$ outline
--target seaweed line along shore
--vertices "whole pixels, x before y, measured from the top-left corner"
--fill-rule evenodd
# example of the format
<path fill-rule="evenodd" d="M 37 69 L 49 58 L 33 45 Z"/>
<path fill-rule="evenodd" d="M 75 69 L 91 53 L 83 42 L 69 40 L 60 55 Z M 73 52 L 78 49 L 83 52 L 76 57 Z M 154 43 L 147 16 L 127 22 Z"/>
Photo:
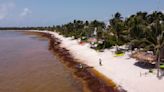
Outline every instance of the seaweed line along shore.
<path fill-rule="evenodd" d="M 73 39 L 69 37 L 69 38 L 64 37 L 56 32 L 44 31 L 34 30 L 30 30 L 33 32 L 38 32 L 50 34 L 51 37 L 54 37 L 58 39 L 58 40 L 56 44 L 59 44 L 60 42 L 60 52 L 62 52 L 62 54 L 60 56 L 64 57 L 67 52 L 74 58 L 72 59 L 69 57 L 65 60 L 74 60 L 79 62 L 75 62 L 75 65 L 79 63 L 86 65 L 90 67 L 93 67 L 96 71 L 100 73 L 107 78 L 112 80 L 114 84 L 114 88 L 116 88 L 120 91 L 139 92 L 152 92 L 156 91 L 158 92 L 162 92 L 164 80 L 162 79 L 158 79 L 155 75 L 157 74 L 151 73 L 147 73 L 150 72 L 146 69 L 141 68 L 135 65 L 134 64 L 138 61 L 128 56 L 132 52 L 126 52 L 124 56 L 119 57 L 115 57 L 113 53 L 112 52 L 116 49 L 108 49 L 103 52 L 98 52 L 90 48 L 89 44 L 86 43 L 85 45 L 79 45 L 78 41 L 76 40 L 71 40 Z M 100 57 L 101 59 L 101 66 L 100 63 Z M 151 85 L 154 88 L 150 88 Z"/>
<path fill-rule="evenodd" d="M 61 47 L 61 43 L 60 40 L 51 34 L 43 32 L 30 31 L 30 34 L 38 35 L 44 37 L 48 38 L 49 40 L 49 50 L 50 50 L 55 54 L 53 55 L 57 56 L 60 61 L 65 65 L 66 65 L 71 72 L 72 70 L 73 75 L 75 75 L 75 77 L 82 81 L 83 85 L 83 91 L 86 92 L 124 92 L 124 90 L 122 89 L 118 89 L 115 83 L 111 80 L 104 76 L 100 73 L 94 69 L 95 68 L 82 63 L 77 59 L 75 59 L 67 49 L 63 47 Z M 82 65 L 82 67 L 81 69 L 79 65 Z"/>

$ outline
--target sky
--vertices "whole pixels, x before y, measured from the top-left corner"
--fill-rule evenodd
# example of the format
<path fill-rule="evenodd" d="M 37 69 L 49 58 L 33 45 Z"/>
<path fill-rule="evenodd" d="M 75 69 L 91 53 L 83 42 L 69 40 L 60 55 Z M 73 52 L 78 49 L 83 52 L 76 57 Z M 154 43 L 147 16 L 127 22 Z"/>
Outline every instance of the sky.
<path fill-rule="evenodd" d="M 164 0 L 0 0 L 0 27 L 17 27 L 38 26 L 48 26 L 65 24 L 74 20 L 74 19 L 87 20 L 91 21 L 96 19 L 97 20 L 107 22 L 116 12 L 120 12 L 121 13 L 123 17 L 127 17 L 139 11 L 145 11 L 149 13 L 150 13 L 156 10 L 163 11 L 164 13 Z"/>

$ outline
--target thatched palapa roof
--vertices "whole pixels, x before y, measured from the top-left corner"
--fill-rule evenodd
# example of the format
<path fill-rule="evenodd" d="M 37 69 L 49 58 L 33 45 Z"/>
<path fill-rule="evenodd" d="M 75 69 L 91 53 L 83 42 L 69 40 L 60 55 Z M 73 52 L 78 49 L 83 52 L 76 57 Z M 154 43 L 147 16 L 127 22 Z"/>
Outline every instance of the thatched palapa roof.
<path fill-rule="evenodd" d="M 138 62 L 142 62 L 155 63 L 157 59 L 157 57 L 156 56 L 150 53 L 138 51 L 138 52 L 133 53 L 132 56 L 134 58 L 138 60 L 140 61 Z"/>

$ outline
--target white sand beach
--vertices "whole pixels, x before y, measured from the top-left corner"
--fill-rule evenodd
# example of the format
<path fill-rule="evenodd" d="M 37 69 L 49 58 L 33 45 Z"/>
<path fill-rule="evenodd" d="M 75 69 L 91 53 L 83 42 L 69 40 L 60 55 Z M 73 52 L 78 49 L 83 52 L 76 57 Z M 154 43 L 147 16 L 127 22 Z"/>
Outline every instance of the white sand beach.
<path fill-rule="evenodd" d="M 126 52 L 124 56 L 117 57 L 116 58 L 112 52 L 116 49 L 105 50 L 104 52 L 98 52 L 94 50 L 89 47 L 89 44 L 81 45 L 79 45 L 77 40 L 73 40 L 70 38 L 66 38 L 54 32 L 45 31 L 43 32 L 49 33 L 61 40 L 61 46 L 64 47 L 69 50 L 72 55 L 82 63 L 86 64 L 89 66 L 93 66 L 96 70 L 115 82 L 116 84 L 129 92 L 164 92 L 164 79 L 159 79 L 156 77 L 156 73 L 152 73 L 148 73 L 148 69 L 144 69 L 135 65 L 134 65 L 137 61 L 134 59 L 129 57 L 130 52 Z M 102 66 L 99 65 L 99 58 L 101 58 L 102 62 Z M 156 70 L 154 71 L 156 72 Z"/>

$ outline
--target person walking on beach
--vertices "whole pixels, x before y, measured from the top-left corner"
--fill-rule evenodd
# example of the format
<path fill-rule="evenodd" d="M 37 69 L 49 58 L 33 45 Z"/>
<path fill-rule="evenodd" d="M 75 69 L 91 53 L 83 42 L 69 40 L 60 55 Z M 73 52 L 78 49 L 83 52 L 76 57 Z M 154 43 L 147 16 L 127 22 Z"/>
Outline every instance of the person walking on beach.
<path fill-rule="evenodd" d="M 100 57 L 99 60 L 99 65 L 102 66 L 102 61 Z"/>

